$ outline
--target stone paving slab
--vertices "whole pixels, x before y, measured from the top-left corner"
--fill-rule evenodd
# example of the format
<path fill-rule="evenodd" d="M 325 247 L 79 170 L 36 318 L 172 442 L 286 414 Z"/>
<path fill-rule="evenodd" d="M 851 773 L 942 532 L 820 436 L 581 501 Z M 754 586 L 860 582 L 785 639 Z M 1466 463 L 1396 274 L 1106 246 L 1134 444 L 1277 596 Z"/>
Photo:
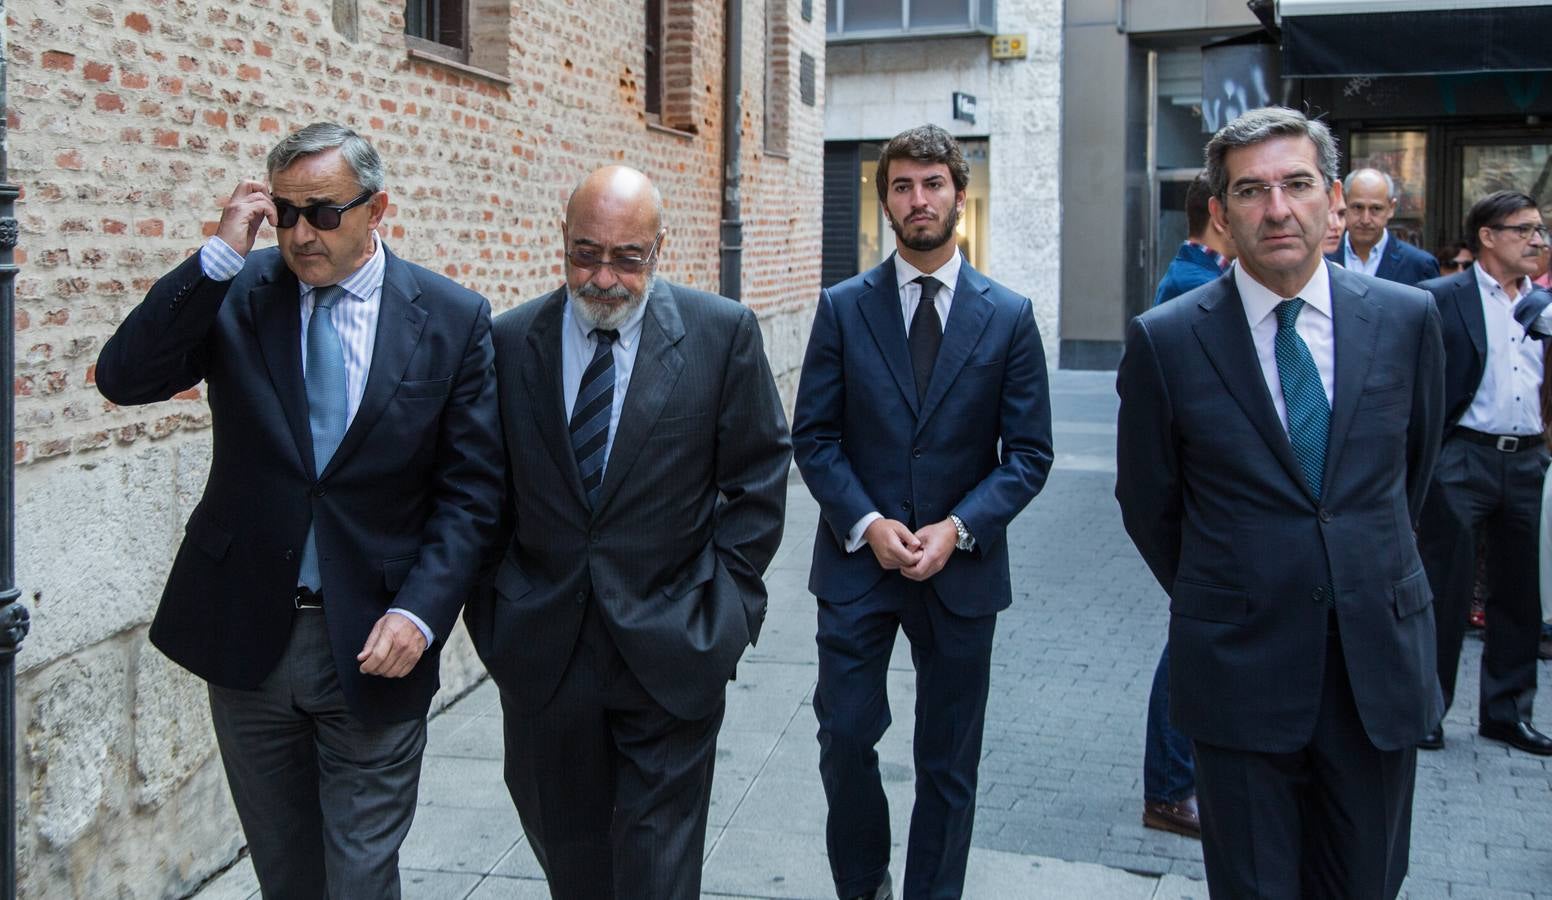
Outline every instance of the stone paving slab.
<path fill-rule="evenodd" d="M 1058 463 L 1044 492 L 1009 531 L 1015 594 L 1013 607 L 999 617 L 967 897 L 1206 900 L 1198 842 L 1141 827 L 1141 750 L 1147 694 L 1167 624 L 1167 601 L 1125 536 L 1114 499 L 1115 398 L 1111 373 L 1056 372 L 1052 380 Z M 719 747 L 704 879 L 705 896 L 728 898 L 823 898 L 832 896 L 823 836 L 824 800 L 818 777 L 812 690 L 816 675 L 815 610 L 805 584 L 818 507 L 794 477 L 785 539 L 768 575 L 771 605 L 759 645 L 747 653 L 728 695 L 728 713 Z M 1403 891 L 1406 898 L 1552 898 L 1552 765 L 1506 748 L 1475 736 L 1480 641 L 1467 639 L 1456 706 L 1446 721 L 1447 749 L 1420 754 L 1411 873 Z M 487 682 L 432 720 L 417 818 L 403 852 L 406 898 L 525 898 L 549 896 L 500 781 L 501 733 L 497 691 Z M 894 722 L 879 747 L 895 838 L 893 873 L 900 884 L 912 786 L 910 743 L 914 680 L 904 640 L 897 645 L 888 684 Z M 245 900 L 258 894 L 246 859 L 198 893 L 199 900 Z"/>

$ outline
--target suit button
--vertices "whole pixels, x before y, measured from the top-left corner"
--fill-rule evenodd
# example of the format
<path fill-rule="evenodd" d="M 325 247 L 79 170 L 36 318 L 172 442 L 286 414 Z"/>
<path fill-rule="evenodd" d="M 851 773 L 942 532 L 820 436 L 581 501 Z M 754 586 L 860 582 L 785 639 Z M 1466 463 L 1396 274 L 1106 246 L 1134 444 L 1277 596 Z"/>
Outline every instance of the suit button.
<path fill-rule="evenodd" d="M 909 500 L 901 502 L 901 507 L 902 511 L 909 513 L 912 509 L 912 504 Z"/>
<path fill-rule="evenodd" d="M 592 544 L 597 544 L 601 541 L 601 537 L 598 533 L 594 532 L 589 534 L 589 539 Z"/>
<path fill-rule="evenodd" d="M 1324 508 L 1320 508 L 1318 512 L 1319 521 L 1326 523 L 1330 522 L 1333 518 L 1330 512 Z"/>
<path fill-rule="evenodd" d="M 290 560 L 294 558 L 295 554 L 294 550 L 286 549 L 281 555 L 284 560 Z"/>
<path fill-rule="evenodd" d="M 326 489 L 320 486 L 315 489 L 314 494 L 315 497 L 323 497 L 326 493 Z"/>
<path fill-rule="evenodd" d="M 578 590 L 575 594 L 575 601 L 579 604 L 584 603 L 586 598 L 586 592 Z"/>
<path fill-rule="evenodd" d="M 1314 603 L 1318 606 L 1324 606 L 1332 603 L 1332 591 L 1330 586 L 1323 585 L 1314 589 L 1311 596 Z"/>
<path fill-rule="evenodd" d="M 921 448 L 914 448 L 912 452 L 912 458 L 917 459 L 922 458 L 923 452 Z"/>

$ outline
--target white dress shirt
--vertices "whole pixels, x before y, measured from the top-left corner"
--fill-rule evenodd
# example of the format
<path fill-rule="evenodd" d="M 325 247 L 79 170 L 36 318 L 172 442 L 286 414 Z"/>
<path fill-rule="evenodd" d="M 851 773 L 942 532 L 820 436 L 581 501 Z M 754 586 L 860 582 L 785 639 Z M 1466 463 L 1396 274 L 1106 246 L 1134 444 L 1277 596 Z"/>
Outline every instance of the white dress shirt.
<path fill-rule="evenodd" d="M 372 256 L 360 268 L 337 283 L 344 291 L 344 296 L 334 307 L 332 321 L 339 335 L 346 372 L 347 402 L 347 430 L 353 421 L 363 397 L 374 349 L 386 263 L 384 247 L 374 232 Z M 241 271 L 246 259 L 217 236 L 212 236 L 201 249 L 201 266 L 206 277 L 216 281 L 230 280 Z M 307 338 L 316 290 L 327 285 L 312 285 L 299 281 L 300 348 L 304 380 L 307 355 Z M 434 633 L 420 617 L 403 608 L 392 607 L 387 611 L 399 613 L 416 625 L 425 638 L 428 648 L 434 641 Z"/>
<path fill-rule="evenodd" d="M 1377 272 L 1389 240 L 1388 229 L 1383 229 L 1380 239 L 1371 249 L 1367 261 L 1360 259 L 1353 250 L 1350 239 L 1350 231 L 1343 236 L 1343 246 L 1344 268 L 1372 276 L 1377 276 Z"/>
<path fill-rule="evenodd" d="M 1285 299 L 1262 285 L 1236 264 L 1234 268 L 1234 277 L 1251 332 L 1263 377 L 1284 431 L 1288 429 L 1288 417 L 1275 355 L 1275 339 L 1278 328 L 1275 307 Z M 1329 407 L 1334 397 L 1334 326 L 1329 273 L 1323 258 L 1314 274 L 1295 296 L 1306 301 L 1295 322 L 1295 329 L 1307 346 L 1318 370 Z"/>
<path fill-rule="evenodd" d="M 1543 429 L 1539 392 L 1543 374 L 1543 343 L 1531 337 L 1512 315 L 1515 302 L 1533 287 L 1527 277 L 1509 286 L 1516 291 L 1512 296 L 1478 264 L 1473 265 L 1483 309 L 1487 350 L 1481 380 L 1470 405 L 1459 421 L 1460 426 L 1489 434 L 1506 435 L 1539 435 Z"/>
<path fill-rule="evenodd" d="M 568 422 L 573 413 L 582 378 L 594 354 L 597 340 L 591 333 L 593 329 L 573 308 L 574 301 L 568 289 L 567 300 L 562 313 L 562 379 L 564 408 Z M 646 301 L 634 309 L 618 329 L 619 337 L 612 350 L 614 378 L 614 388 L 605 448 L 605 473 L 607 467 L 638 350 L 643 327 Z"/>
<path fill-rule="evenodd" d="M 962 261 L 962 257 L 957 248 L 949 260 L 936 271 L 929 273 L 922 272 L 896 254 L 894 258 L 902 315 L 908 334 L 921 298 L 921 285 L 915 283 L 915 279 L 928 274 L 942 284 L 934 298 L 934 305 L 939 315 L 940 325 L 946 329 L 955 289 Z M 884 517 L 876 510 L 863 516 L 850 531 L 845 546 L 846 553 L 855 552 L 864 545 L 863 535 L 870 524 Z"/>

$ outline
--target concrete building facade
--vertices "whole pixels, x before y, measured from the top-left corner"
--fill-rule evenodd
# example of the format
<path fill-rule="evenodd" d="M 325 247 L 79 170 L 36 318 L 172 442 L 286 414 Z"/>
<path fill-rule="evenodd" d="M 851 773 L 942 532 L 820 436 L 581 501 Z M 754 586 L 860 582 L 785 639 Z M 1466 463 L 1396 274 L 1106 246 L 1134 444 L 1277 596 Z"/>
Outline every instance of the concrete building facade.
<path fill-rule="evenodd" d="M 27 0 L 7 4 L 10 178 L 22 185 L 16 316 L 17 579 L 34 624 L 18 658 L 18 795 L 20 892 L 24 897 L 177 897 L 235 859 L 243 843 L 215 751 L 202 684 L 161 657 L 144 637 L 186 518 L 199 498 L 209 460 L 209 414 L 200 387 L 152 407 L 117 408 L 95 392 L 93 363 L 104 341 L 151 284 L 214 233 L 220 202 L 241 178 L 262 176 L 264 154 L 285 133 L 314 120 L 344 121 L 374 141 L 386 162 L 391 206 L 382 235 L 397 254 L 458 279 L 488 297 L 498 313 L 561 283 L 560 217 L 570 186 L 595 166 L 619 161 L 645 170 L 663 190 L 669 218 L 659 275 L 705 289 L 719 288 L 725 5 L 721 0 L 244 0 L 226 5 L 160 0 Z M 824 20 L 807 0 L 743 0 L 741 101 L 742 299 L 759 313 L 772 365 L 789 405 L 819 281 Z M 444 653 L 444 697 L 456 696 L 483 674 L 461 629 Z"/>

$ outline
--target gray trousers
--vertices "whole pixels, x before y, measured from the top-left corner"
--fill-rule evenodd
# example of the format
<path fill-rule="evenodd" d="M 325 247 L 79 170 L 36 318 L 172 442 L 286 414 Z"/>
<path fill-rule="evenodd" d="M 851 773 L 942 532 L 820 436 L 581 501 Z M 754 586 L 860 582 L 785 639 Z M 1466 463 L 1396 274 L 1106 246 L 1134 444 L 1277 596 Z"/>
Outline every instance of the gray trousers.
<path fill-rule="evenodd" d="M 230 787 L 264 897 L 268 900 L 394 900 L 400 897 L 398 852 L 413 820 L 426 727 L 424 718 L 377 727 L 365 725 L 349 711 L 337 680 L 322 610 L 300 610 L 296 615 L 289 644 L 279 663 L 255 692 L 209 686 L 212 717 Z"/>

